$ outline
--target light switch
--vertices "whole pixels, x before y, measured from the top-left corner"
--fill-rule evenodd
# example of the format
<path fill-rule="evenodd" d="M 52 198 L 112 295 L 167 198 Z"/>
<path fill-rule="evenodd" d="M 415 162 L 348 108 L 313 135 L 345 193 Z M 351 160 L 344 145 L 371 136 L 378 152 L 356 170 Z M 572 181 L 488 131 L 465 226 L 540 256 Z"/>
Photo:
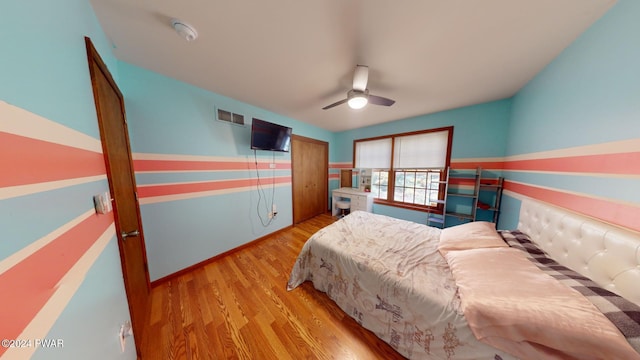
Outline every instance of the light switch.
<path fill-rule="evenodd" d="M 107 192 L 100 194 L 96 195 L 93 197 L 96 213 L 101 214 L 106 214 L 112 211 L 112 207 L 111 200 L 109 192 Z"/>

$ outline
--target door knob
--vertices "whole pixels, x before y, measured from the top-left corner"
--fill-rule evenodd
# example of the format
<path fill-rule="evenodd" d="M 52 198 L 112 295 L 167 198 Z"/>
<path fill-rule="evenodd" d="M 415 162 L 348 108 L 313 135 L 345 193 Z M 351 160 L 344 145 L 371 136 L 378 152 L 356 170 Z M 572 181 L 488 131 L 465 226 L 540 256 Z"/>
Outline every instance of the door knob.
<path fill-rule="evenodd" d="M 122 232 L 121 235 L 123 239 L 126 239 L 128 237 L 134 237 L 139 235 L 140 234 L 139 230 L 134 230 L 130 232 Z"/>

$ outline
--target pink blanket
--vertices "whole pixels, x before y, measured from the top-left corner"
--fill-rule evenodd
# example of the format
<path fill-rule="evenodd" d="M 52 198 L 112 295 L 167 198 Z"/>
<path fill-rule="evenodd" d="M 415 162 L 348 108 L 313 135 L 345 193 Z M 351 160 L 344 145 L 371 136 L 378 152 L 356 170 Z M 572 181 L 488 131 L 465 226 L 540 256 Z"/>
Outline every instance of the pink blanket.
<path fill-rule="evenodd" d="M 539 269 L 518 250 L 507 248 L 491 248 L 454 251 L 450 251 L 446 256 L 458 288 L 464 314 L 474 334 L 479 340 L 523 359 L 640 359 L 640 354 L 634 351 L 616 327 L 593 305 L 578 292 L 562 284 Z"/>

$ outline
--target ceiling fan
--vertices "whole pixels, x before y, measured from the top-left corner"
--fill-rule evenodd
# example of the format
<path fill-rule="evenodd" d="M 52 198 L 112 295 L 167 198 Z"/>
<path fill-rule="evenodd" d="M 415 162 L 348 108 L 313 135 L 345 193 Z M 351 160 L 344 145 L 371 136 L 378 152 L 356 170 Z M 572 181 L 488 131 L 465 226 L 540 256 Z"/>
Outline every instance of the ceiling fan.
<path fill-rule="evenodd" d="M 395 101 L 387 98 L 370 94 L 367 88 L 368 74 L 369 69 L 368 66 L 362 65 L 357 65 L 354 74 L 353 83 L 353 87 L 347 94 L 347 98 L 324 107 L 323 110 L 329 109 L 347 102 L 350 107 L 354 109 L 361 109 L 369 103 L 377 105 L 388 106 L 394 105 Z"/>

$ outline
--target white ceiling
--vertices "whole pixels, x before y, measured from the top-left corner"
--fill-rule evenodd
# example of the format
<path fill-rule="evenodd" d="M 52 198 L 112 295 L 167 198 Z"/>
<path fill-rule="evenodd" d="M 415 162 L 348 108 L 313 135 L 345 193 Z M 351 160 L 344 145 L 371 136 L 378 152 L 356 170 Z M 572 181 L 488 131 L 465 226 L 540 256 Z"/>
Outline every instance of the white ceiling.
<path fill-rule="evenodd" d="M 286 0 L 253 1 L 240 0 L 90 0 L 98 18 L 114 48 L 114 54 L 118 59 L 238 100 L 332 131 L 341 131 L 509 97 L 513 95 L 616 2 L 612 0 L 321 0 L 314 1 Z M 351 87 L 353 71 L 358 63 L 370 66 L 368 87 L 371 93 L 397 100 L 392 107 L 370 105 L 360 110 L 352 110 L 345 104 L 325 111 L 321 108 L 344 98 Z M 179 37 L 171 26 L 171 18 L 178 18 L 195 26 L 200 38 L 190 43 Z"/>

